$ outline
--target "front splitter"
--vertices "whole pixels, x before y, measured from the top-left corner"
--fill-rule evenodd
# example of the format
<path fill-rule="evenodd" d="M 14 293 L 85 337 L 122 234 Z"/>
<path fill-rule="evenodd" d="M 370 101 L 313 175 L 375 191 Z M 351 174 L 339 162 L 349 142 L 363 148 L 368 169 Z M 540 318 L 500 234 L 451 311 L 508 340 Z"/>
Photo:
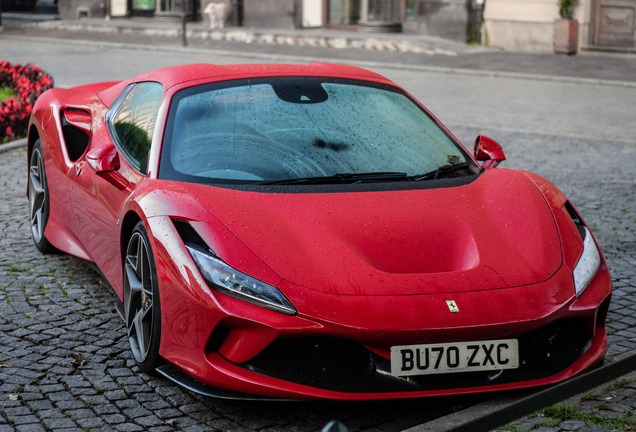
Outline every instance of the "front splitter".
<path fill-rule="evenodd" d="M 168 364 L 156 368 L 157 373 L 178 385 L 192 392 L 203 396 L 229 400 L 254 401 L 264 401 L 279 402 L 283 401 L 290 402 L 297 402 L 301 400 L 295 399 L 278 398 L 272 397 L 255 395 L 216 388 L 201 383 L 195 380 L 175 367 Z"/>

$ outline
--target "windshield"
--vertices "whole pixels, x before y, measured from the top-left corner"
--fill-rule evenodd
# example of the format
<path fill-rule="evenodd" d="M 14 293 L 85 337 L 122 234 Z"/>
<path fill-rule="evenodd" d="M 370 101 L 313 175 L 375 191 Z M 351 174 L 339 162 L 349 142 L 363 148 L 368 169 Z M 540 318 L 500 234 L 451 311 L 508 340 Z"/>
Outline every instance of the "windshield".
<path fill-rule="evenodd" d="M 393 87 L 361 81 L 323 78 L 294 77 L 244 80 L 196 86 L 176 93 L 171 103 L 160 167 L 160 178 L 205 183 L 256 183 L 360 173 L 399 173 L 404 176 L 417 176 L 451 164 L 459 164 L 470 160 L 425 111 L 410 98 Z"/>

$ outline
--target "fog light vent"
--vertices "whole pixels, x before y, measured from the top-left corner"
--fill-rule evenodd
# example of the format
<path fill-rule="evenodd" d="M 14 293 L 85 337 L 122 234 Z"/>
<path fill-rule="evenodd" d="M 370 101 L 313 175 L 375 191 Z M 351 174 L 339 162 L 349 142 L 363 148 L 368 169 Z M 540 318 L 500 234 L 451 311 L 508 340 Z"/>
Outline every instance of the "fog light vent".
<path fill-rule="evenodd" d="M 375 372 L 375 365 L 371 353 L 360 343 L 343 339 L 316 337 L 314 338 L 299 338 L 279 339 L 274 341 L 260 353 L 244 365 L 262 373 L 289 380 L 300 379 L 338 380 L 357 379 L 372 376 Z"/>

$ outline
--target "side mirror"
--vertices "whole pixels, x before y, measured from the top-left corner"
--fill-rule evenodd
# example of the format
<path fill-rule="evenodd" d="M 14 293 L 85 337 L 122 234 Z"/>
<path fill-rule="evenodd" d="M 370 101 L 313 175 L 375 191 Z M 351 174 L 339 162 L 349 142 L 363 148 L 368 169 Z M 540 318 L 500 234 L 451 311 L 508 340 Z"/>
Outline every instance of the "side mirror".
<path fill-rule="evenodd" d="M 111 143 L 106 143 L 101 146 L 93 148 L 86 154 L 86 163 L 94 170 L 96 174 L 115 186 L 117 189 L 122 190 L 126 188 L 129 184 L 128 180 L 117 171 L 120 169 L 121 164 L 119 155 L 115 146 Z"/>
<path fill-rule="evenodd" d="M 89 166 L 97 173 L 115 171 L 120 168 L 120 162 L 119 155 L 116 149 L 113 145 L 104 145 L 106 146 L 97 147 L 90 150 L 86 156 L 86 160 Z"/>
<path fill-rule="evenodd" d="M 494 168 L 500 163 L 506 160 L 506 158 L 502 148 L 495 140 L 483 135 L 479 135 L 475 141 L 474 154 L 476 160 L 482 162 L 482 166 L 485 168 Z"/>

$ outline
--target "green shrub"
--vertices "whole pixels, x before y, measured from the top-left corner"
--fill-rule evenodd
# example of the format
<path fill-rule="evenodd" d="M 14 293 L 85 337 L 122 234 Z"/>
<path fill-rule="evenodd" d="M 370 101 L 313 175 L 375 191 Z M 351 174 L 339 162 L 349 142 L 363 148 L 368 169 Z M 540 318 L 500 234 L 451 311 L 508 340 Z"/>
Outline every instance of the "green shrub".
<path fill-rule="evenodd" d="M 572 7 L 577 3 L 577 0 L 557 0 L 557 4 L 559 7 L 559 13 L 562 19 L 572 19 L 573 17 Z"/>

